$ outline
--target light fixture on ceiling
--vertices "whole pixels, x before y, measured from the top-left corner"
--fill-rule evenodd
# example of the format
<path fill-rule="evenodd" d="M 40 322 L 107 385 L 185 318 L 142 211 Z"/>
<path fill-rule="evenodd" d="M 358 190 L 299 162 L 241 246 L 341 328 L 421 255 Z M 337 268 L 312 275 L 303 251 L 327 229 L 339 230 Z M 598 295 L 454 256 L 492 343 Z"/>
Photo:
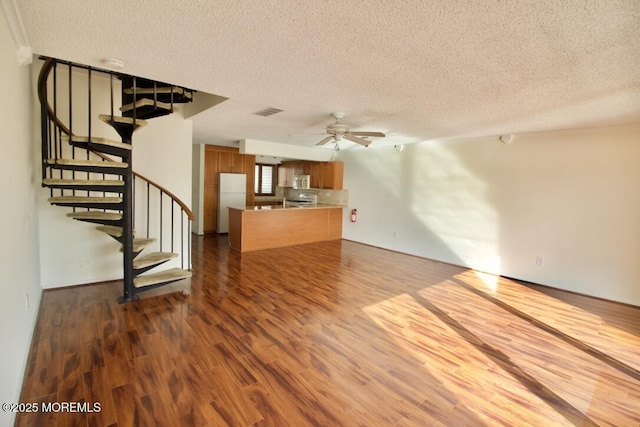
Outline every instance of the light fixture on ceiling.
<path fill-rule="evenodd" d="M 503 134 L 505 135 L 500 135 L 499 140 L 505 144 L 509 144 L 511 143 L 513 139 L 513 135 L 511 134 Z"/>
<path fill-rule="evenodd" d="M 114 58 L 107 58 L 102 61 L 104 65 L 110 69 L 115 70 L 120 70 L 124 68 L 124 63 L 122 60 Z"/>
<path fill-rule="evenodd" d="M 332 149 L 331 161 L 336 161 L 338 156 L 338 152 L 340 151 L 340 147 L 337 141 L 336 140 L 333 150 Z"/>

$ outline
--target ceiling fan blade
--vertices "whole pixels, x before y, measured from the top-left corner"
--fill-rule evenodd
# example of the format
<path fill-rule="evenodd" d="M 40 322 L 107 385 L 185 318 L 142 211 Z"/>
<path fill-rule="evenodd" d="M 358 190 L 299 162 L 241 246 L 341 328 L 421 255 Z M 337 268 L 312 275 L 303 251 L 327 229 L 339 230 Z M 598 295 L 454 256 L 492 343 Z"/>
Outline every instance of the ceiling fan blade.
<path fill-rule="evenodd" d="M 354 134 L 346 134 L 348 135 L 344 135 L 344 139 L 357 143 L 366 147 L 367 146 L 371 143 L 371 141 L 361 138 L 354 136 L 352 135 Z"/>
<path fill-rule="evenodd" d="M 333 136 L 329 136 L 323 139 L 319 142 L 316 145 L 316 146 L 323 145 L 330 141 L 334 139 L 334 137 Z"/>
<path fill-rule="evenodd" d="M 356 136 L 375 137 L 385 137 L 385 134 L 381 132 L 377 132 L 359 131 L 354 131 L 349 133 L 352 133 L 350 134 Z"/>

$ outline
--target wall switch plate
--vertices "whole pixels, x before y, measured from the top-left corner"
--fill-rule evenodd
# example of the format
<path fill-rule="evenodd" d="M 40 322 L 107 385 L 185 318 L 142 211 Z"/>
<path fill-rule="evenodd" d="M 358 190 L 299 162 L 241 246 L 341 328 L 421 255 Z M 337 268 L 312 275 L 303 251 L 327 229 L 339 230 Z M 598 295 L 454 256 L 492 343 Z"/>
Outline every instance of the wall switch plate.
<path fill-rule="evenodd" d="M 544 258 L 540 256 L 537 256 L 536 259 L 536 265 L 538 266 L 542 266 L 544 262 Z"/>

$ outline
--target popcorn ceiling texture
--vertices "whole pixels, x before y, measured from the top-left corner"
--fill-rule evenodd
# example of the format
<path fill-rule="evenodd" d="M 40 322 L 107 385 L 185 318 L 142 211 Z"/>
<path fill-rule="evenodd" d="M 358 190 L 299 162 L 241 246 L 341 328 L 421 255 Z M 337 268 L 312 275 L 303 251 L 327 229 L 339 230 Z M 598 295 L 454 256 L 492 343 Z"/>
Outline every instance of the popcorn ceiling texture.
<path fill-rule="evenodd" d="M 389 134 L 385 140 L 375 140 L 373 145 L 407 143 L 432 139 L 453 139 L 559 129 L 591 127 L 640 122 L 640 2 L 636 0 L 450 1 L 435 0 L 333 1 L 134 1 L 114 0 L 99 3 L 83 0 L 63 1 L 17 0 L 33 52 L 100 66 L 104 57 L 124 60 L 126 72 L 179 84 L 231 99 L 193 118 L 195 142 L 227 144 L 246 138 L 313 146 L 320 139 L 333 111 L 347 112 L 344 122 L 354 129 L 381 131 Z M 251 114 L 268 106 L 285 110 L 269 119 Z"/>

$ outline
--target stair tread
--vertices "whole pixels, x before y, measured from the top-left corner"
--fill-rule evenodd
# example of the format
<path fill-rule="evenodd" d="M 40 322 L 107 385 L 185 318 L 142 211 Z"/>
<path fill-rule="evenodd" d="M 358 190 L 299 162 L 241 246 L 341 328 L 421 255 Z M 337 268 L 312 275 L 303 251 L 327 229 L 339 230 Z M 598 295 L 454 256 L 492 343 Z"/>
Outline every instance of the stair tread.
<path fill-rule="evenodd" d="M 75 219 L 85 219 L 108 220 L 118 220 L 122 219 L 122 215 L 118 213 L 105 212 L 99 211 L 86 211 L 84 212 L 75 212 L 67 213 L 67 217 Z"/>
<path fill-rule="evenodd" d="M 133 243 L 133 250 L 134 252 L 138 252 L 142 251 L 145 247 L 152 243 L 156 241 L 158 239 L 152 238 L 134 238 Z M 123 247 L 121 247 L 119 252 L 123 252 Z"/>
<path fill-rule="evenodd" d="M 47 159 L 47 163 L 51 165 L 58 164 L 62 165 L 79 166 L 90 166 L 112 168 L 127 168 L 129 164 L 122 162 L 116 162 L 96 160 L 68 159 Z"/>
<path fill-rule="evenodd" d="M 61 179 L 47 178 L 43 180 L 43 184 L 48 185 L 66 185 L 71 186 L 75 185 L 80 186 L 92 185 L 101 186 L 120 186 L 124 185 L 124 181 L 120 180 L 94 180 L 72 179 Z"/>
<path fill-rule="evenodd" d="M 159 101 L 154 102 L 153 99 L 145 98 L 140 98 L 135 103 L 135 108 L 140 108 L 146 106 L 155 106 L 155 107 L 167 110 L 171 110 L 171 104 Z M 134 103 L 130 103 L 120 107 L 120 111 L 125 112 L 132 110 L 134 107 Z"/>
<path fill-rule="evenodd" d="M 154 238 L 134 238 L 133 245 L 134 252 L 138 252 L 142 250 L 147 246 L 152 243 L 156 241 L 156 239 Z"/>
<path fill-rule="evenodd" d="M 177 95 L 191 98 L 191 93 L 187 92 L 182 88 L 175 86 L 159 86 L 155 88 L 155 93 L 162 94 L 171 94 L 172 92 Z M 146 88 L 136 87 L 136 94 L 144 95 L 153 94 L 154 92 L 154 87 Z M 124 90 L 124 93 L 131 95 L 134 93 L 133 88 L 128 88 Z"/>
<path fill-rule="evenodd" d="M 173 268 L 156 273 L 141 275 L 135 278 L 134 279 L 134 285 L 136 288 L 140 288 L 157 284 L 179 280 L 188 278 L 192 276 L 192 272 L 177 268 Z"/>
<path fill-rule="evenodd" d="M 165 252 L 153 252 L 149 254 L 135 259 L 134 258 L 133 265 L 135 269 L 139 269 L 164 262 L 179 256 L 177 253 Z"/>
<path fill-rule="evenodd" d="M 75 196 L 56 196 L 48 198 L 48 202 L 53 203 L 121 203 L 123 198 L 117 197 L 97 197 Z"/>
<path fill-rule="evenodd" d="M 106 138 L 98 137 L 92 137 L 78 136 L 74 135 L 71 139 L 72 142 L 79 143 L 91 143 L 100 145 L 109 146 L 126 150 L 132 150 L 132 145 L 118 141 L 111 140 Z M 64 141 L 68 141 L 69 139 L 68 135 L 63 135 L 62 138 Z"/>
<path fill-rule="evenodd" d="M 96 230 L 101 231 L 111 236 L 116 237 L 122 237 L 123 235 L 123 227 L 108 225 L 103 225 L 96 227 Z M 134 236 L 135 234 L 135 230 L 133 230 Z"/>
<path fill-rule="evenodd" d="M 120 123 L 133 124 L 134 122 L 132 117 L 114 116 L 103 114 L 99 115 L 99 119 L 104 122 L 109 123 L 113 120 L 115 122 Z M 135 123 L 138 127 L 147 126 L 147 121 L 140 119 L 136 119 Z"/>

